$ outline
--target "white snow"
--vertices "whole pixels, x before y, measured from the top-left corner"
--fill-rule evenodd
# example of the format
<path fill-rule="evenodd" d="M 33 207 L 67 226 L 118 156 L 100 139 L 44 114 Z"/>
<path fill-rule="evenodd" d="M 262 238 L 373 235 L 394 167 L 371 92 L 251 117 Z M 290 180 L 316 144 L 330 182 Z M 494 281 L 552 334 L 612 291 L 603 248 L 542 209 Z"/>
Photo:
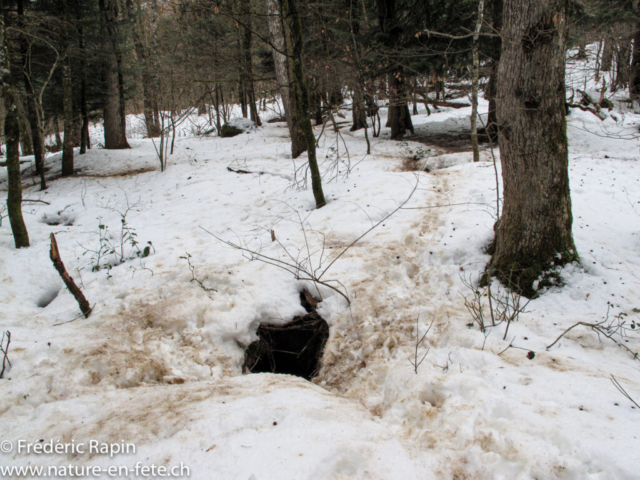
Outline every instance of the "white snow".
<path fill-rule="evenodd" d="M 236 128 L 244 132 L 248 132 L 257 129 L 255 122 L 247 118 L 239 117 L 234 117 L 229 119 L 227 123 L 228 125 Z"/>
<path fill-rule="evenodd" d="M 391 142 L 387 133 L 372 139 L 372 154 L 367 156 L 363 131 L 342 130 L 353 169 L 347 179 L 343 162 L 336 180 L 324 184 L 328 205 L 316 211 L 310 190 L 295 188 L 305 156 L 292 161 L 285 123 L 269 124 L 234 138 L 193 137 L 185 125 L 162 174 L 150 139 L 132 138 L 130 151 L 96 149 L 76 158 L 77 176 L 50 180 L 48 191 L 39 192 L 36 178 L 25 177 L 24 198 L 49 202 L 23 204 L 32 247 L 16 251 L 6 218 L 0 229 L 0 330 L 11 330 L 10 368 L 0 382 L 0 441 L 127 442 L 137 445 L 135 455 L 42 455 L 0 452 L 0 465 L 150 465 L 188 465 L 191 479 L 636 479 L 640 470 L 640 411 L 611 384 L 611 374 L 640 402 L 640 364 L 629 352 L 584 327 L 577 327 L 548 352 L 545 348 L 575 322 L 595 322 L 606 318 L 639 322 L 640 213 L 639 118 L 621 103 L 626 92 L 617 92 L 615 112 L 602 122 L 592 114 L 573 109 L 568 119 L 575 242 L 583 264 L 564 268 L 565 287 L 552 289 L 530 303 L 503 341 L 503 326 L 484 337 L 464 306 L 463 295 L 470 295 L 460 276 L 477 279 L 488 259 L 482 250 L 492 237 L 496 211 L 496 183 L 490 149 L 483 148 L 480 163 L 472 164 L 470 152 L 456 152 L 411 141 Z M 342 282 L 352 303 L 324 286 L 319 311 L 332 329 L 316 384 L 294 377 L 268 374 L 242 375 L 243 347 L 253 340 L 259 322 L 284 323 L 303 312 L 297 293 L 307 285 L 281 269 L 252 260 L 206 233 L 287 262 L 285 247 L 292 256 L 324 269 L 337 254 L 407 198 L 417 181 L 419 186 L 407 205 L 352 247 L 322 277 Z M 122 215 L 128 208 L 126 219 L 142 249 L 150 240 L 155 250 L 146 258 L 136 257 L 110 269 L 93 270 L 101 225 L 107 226 L 110 241 L 119 246 Z M 468 128 L 470 109 L 444 108 L 428 117 L 422 108 L 414 120 L 418 133 L 427 136 Z M 89 319 L 80 318 L 78 307 L 51 265 L 48 255 L 50 233 L 55 232 L 63 261 L 95 309 Z M 320 142 L 319 157 L 327 179 L 336 175 L 335 155 L 347 163 L 343 144 L 327 126 Z M 432 328 L 418 350 L 419 358 L 430 348 L 416 375 L 410 362 L 416 355 L 416 323 L 422 335 L 432 321 Z M 418 150 L 432 173 L 403 171 L 406 160 Z M 52 178 L 60 172 L 60 153 L 47 158 Z M 634 352 L 640 348 L 638 335 L 621 340 Z M 227 165 L 241 166 L 255 175 L 228 172 Z M 205 289 L 193 281 L 186 254 Z M 570 83 L 583 65 L 569 65 Z M 0 189 L 6 190 L 6 173 L 1 172 Z M 99 125 L 91 130 L 96 144 L 100 133 Z M 125 243 L 126 258 L 136 249 Z"/>

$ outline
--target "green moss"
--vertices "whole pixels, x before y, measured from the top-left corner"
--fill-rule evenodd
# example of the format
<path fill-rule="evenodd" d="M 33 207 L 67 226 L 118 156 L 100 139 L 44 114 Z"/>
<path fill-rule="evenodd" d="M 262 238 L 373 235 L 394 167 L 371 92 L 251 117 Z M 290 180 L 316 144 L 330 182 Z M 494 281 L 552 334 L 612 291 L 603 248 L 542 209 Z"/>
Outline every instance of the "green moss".
<path fill-rule="evenodd" d="M 224 138 L 227 138 L 236 136 L 242 133 L 243 133 L 243 131 L 236 127 L 232 126 L 228 124 L 224 124 L 221 128 L 221 131 L 220 136 Z"/>
<path fill-rule="evenodd" d="M 490 277 L 497 278 L 502 284 L 528 298 L 535 298 L 546 288 L 564 285 L 560 273 L 562 267 L 570 263 L 579 262 L 579 257 L 574 248 L 542 260 L 524 256 L 514 259 L 497 259 L 493 258 L 486 268 L 481 280 L 481 286 L 486 286 Z"/>

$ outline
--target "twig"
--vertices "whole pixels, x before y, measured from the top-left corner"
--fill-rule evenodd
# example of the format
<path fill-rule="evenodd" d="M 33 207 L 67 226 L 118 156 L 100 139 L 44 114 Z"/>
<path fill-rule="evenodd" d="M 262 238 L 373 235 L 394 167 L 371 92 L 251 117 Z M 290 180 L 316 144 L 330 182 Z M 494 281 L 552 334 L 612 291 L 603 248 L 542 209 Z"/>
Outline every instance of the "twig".
<path fill-rule="evenodd" d="M 204 291 L 209 292 L 213 291 L 217 293 L 217 289 L 206 287 L 204 284 L 208 277 L 205 277 L 201 280 L 196 277 L 195 272 L 195 266 L 191 263 L 190 258 L 191 260 L 191 256 L 188 252 L 183 256 L 179 258 L 187 260 L 189 269 L 190 269 L 192 276 L 191 282 L 196 282 Z"/>
<path fill-rule="evenodd" d="M 625 337 L 629 330 L 636 330 L 635 321 L 630 328 L 626 326 L 626 322 L 621 317 L 627 314 L 622 314 L 615 316 L 613 320 L 609 321 L 609 311 L 611 307 L 609 303 L 606 316 L 604 320 L 596 323 L 578 322 L 568 328 L 561 334 L 557 338 L 553 343 L 546 347 L 547 350 L 551 349 L 557 343 L 567 334 L 576 327 L 581 326 L 587 327 L 598 334 L 598 336 L 602 335 L 632 354 L 635 360 L 640 360 L 639 353 L 633 351 L 622 342 L 613 336 Z"/>
<path fill-rule="evenodd" d="M 8 357 L 8 353 L 9 347 L 11 340 L 11 332 L 9 331 L 4 332 L 1 340 L 0 341 L 0 351 L 3 355 L 2 368 L 0 372 L 0 379 L 3 378 L 7 363 L 11 367 L 11 363 Z M 5 347 L 4 340 L 6 336 L 7 342 Z"/>
<path fill-rule="evenodd" d="M 280 241 L 276 239 L 277 243 L 285 252 L 289 260 L 283 260 L 266 255 L 252 249 L 223 239 L 201 226 L 201 229 L 219 241 L 235 249 L 248 253 L 250 258 L 278 267 L 290 273 L 298 280 L 309 281 L 315 284 L 325 286 L 339 294 L 346 300 L 349 305 L 351 304 L 346 287 L 339 281 L 334 279 L 322 280 L 323 277 L 336 261 L 365 236 L 388 219 L 405 205 L 413 196 L 419 183 L 419 179 L 407 198 L 395 209 L 353 241 L 338 254 L 326 267 L 322 268 L 325 248 L 323 243 L 321 255 L 318 266 L 314 268 L 311 258 L 312 254 L 309 245 L 306 230 L 304 226 L 306 219 L 302 219 L 296 210 L 305 240 L 305 251 L 303 260 L 299 259 L 302 249 L 297 256 L 292 255 Z M 344 292 L 332 284 L 336 284 L 346 291 Z"/>
<path fill-rule="evenodd" d="M 628 393 L 622 386 L 616 378 L 612 375 L 611 376 L 611 380 L 615 387 L 629 400 L 637 407 L 640 408 L 640 404 L 637 403 Z M 1 374 L 0 377 L 1 379 Z"/>
<path fill-rule="evenodd" d="M 419 367 L 423 362 L 430 350 L 430 346 L 418 362 L 418 353 L 420 345 L 423 343 L 432 327 L 435 320 L 434 318 L 427 329 L 424 334 L 420 338 L 419 331 L 419 315 L 416 320 L 416 339 L 414 360 L 409 362 L 414 366 L 414 371 L 417 375 Z"/>

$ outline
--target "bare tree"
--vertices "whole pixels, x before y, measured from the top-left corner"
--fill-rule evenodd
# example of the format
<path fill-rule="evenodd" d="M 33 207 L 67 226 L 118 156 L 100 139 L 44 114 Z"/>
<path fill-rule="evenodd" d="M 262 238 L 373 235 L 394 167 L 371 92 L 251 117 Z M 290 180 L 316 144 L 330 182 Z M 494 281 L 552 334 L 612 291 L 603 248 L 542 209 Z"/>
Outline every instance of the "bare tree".
<path fill-rule="evenodd" d="M 102 45 L 104 58 L 103 72 L 106 88 L 103 110 L 104 120 L 105 149 L 124 149 L 129 147 L 126 137 L 126 125 L 123 118 L 122 91 L 122 83 L 120 79 L 120 68 L 118 58 L 117 35 L 116 23 L 118 16 L 118 2 L 114 0 L 100 0 Z"/>
<path fill-rule="evenodd" d="M 62 46 L 62 72 L 63 94 L 64 126 L 64 135 L 62 165 L 62 176 L 68 176 L 74 174 L 74 155 L 75 127 L 73 105 L 73 87 L 71 69 L 71 40 L 69 20 L 69 4 L 68 0 L 62 0 L 62 6 L 64 13 L 64 22 L 62 28 L 61 40 Z"/>
<path fill-rule="evenodd" d="M 19 145 L 20 133 L 18 121 L 18 111 L 17 98 L 12 83 L 10 67 L 10 60 L 6 32 L 4 14 L 0 14 L 0 81 L 5 107 L 5 123 L 4 128 L 6 148 L 6 160 L 8 176 L 8 187 L 7 208 L 16 248 L 28 247 L 30 243 L 21 208 L 22 200 L 22 190 L 19 154 Z M 0 0 L 0 12 L 4 12 L 4 0 Z"/>

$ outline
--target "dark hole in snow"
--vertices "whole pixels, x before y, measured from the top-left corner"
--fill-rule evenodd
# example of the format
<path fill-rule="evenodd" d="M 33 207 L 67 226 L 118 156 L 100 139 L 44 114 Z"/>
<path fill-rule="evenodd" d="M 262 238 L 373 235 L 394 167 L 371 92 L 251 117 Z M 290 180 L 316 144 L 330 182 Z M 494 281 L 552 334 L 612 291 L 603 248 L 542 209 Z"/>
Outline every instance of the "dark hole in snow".
<path fill-rule="evenodd" d="M 45 291 L 40 297 L 36 303 L 39 308 L 45 308 L 54 301 L 60 292 L 60 288 L 55 287 Z"/>
<path fill-rule="evenodd" d="M 40 220 L 40 222 L 52 226 L 64 225 L 65 226 L 72 226 L 75 220 L 75 216 L 73 214 L 61 213 L 56 214 L 52 214 L 48 215 L 44 214 Z"/>
<path fill-rule="evenodd" d="M 308 314 L 294 317 L 292 321 L 285 325 L 277 325 L 261 324 L 257 332 L 259 340 L 252 343 L 246 348 L 243 370 L 246 373 L 273 373 L 294 375 L 310 380 L 316 376 L 320 368 L 322 355 L 329 336 L 329 327 L 316 311 L 317 302 L 308 292 L 301 292 L 301 303 Z"/>

